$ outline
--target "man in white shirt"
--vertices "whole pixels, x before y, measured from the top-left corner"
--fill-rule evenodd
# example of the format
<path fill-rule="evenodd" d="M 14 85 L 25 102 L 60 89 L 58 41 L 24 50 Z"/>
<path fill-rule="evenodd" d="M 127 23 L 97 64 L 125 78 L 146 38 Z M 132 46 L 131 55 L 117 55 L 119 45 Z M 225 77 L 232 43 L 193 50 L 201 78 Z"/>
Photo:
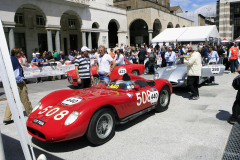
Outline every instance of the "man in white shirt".
<path fill-rule="evenodd" d="M 97 60 L 96 68 L 99 75 L 99 79 L 102 80 L 106 81 L 108 84 L 110 80 L 110 78 L 109 78 L 116 65 L 115 61 L 113 59 L 110 55 L 106 54 L 105 53 L 105 47 L 103 46 L 99 46 L 98 53 L 99 51 L 99 56 Z M 112 69 L 111 67 L 112 64 Z"/>
<path fill-rule="evenodd" d="M 116 55 L 114 61 L 116 62 L 116 66 L 124 66 L 125 64 L 124 57 L 120 51 L 121 50 L 116 50 L 115 53 Z"/>
<path fill-rule="evenodd" d="M 171 65 L 175 64 L 176 60 L 176 53 L 174 52 L 172 47 L 170 45 L 169 48 L 168 52 L 165 53 L 165 58 L 168 66 L 173 66 Z"/>

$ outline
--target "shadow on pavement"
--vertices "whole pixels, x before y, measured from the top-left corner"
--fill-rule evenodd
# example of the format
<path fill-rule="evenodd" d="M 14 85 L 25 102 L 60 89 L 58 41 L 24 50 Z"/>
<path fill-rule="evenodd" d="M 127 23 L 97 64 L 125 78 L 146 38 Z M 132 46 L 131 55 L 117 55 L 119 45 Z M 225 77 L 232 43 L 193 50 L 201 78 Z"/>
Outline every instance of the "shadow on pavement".
<path fill-rule="evenodd" d="M 228 111 L 223 110 L 219 110 L 219 113 L 216 114 L 216 118 L 223 121 L 227 121 L 228 119 L 231 115 Z"/>
<path fill-rule="evenodd" d="M 187 87 L 176 87 L 178 88 L 173 88 L 173 94 L 176 94 L 178 96 L 182 96 L 180 97 L 187 98 L 187 100 L 190 96 L 190 93 L 187 92 L 189 91 Z"/>
<path fill-rule="evenodd" d="M 67 152 L 76 150 L 84 148 L 88 146 L 91 146 L 90 141 L 89 143 L 87 139 L 84 135 L 84 137 L 78 138 L 71 140 L 60 142 L 50 143 L 41 141 L 33 137 L 32 140 L 33 143 L 37 146 L 46 150 L 50 152 Z"/>
<path fill-rule="evenodd" d="M 76 86 L 70 85 L 66 87 L 69 87 L 67 88 L 74 89 L 78 89 L 78 87 Z"/>
<path fill-rule="evenodd" d="M 136 125 L 141 122 L 154 115 L 155 115 L 156 112 L 154 110 L 149 112 L 148 112 L 140 116 L 133 120 L 128 122 L 129 123 L 118 125 L 117 125 L 115 129 L 117 131 L 115 132 L 120 132 L 125 130 L 135 125 Z M 156 114 L 160 114 L 162 113 L 158 113 Z"/>
<path fill-rule="evenodd" d="M 5 155 L 6 160 L 25 160 L 25 158 L 22 150 L 21 145 L 19 141 L 10 137 L 6 135 L 2 134 L 3 145 L 4 149 Z M 36 157 L 37 157 L 42 154 L 44 154 L 46 156 L 47 160 L 62 160 L 64 159 L 55 156 L 51 154 L 45 152 L 36 148 L 34 148 L 34 152 Z"/>

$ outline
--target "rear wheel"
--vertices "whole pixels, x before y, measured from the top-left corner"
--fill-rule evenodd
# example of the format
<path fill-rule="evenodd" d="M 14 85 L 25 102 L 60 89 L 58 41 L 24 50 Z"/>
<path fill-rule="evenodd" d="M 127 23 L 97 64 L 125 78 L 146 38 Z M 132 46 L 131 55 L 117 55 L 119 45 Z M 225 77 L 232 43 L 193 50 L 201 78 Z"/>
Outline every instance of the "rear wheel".
<path fill-rule="evenodd" d="M 114 136 L 115 132 L 115 117 L 112 111 L 108 109 L 104 108 L 96 112 L 93 116 L 90 122 L 87 132 L 87 139 L 93 144 L 97 145 L 101 145 L 105 143 L 111 139 Z"/>
<path fill-rule="evenodd" d="M 168 107 L 170 100 L 170 90 L 168 86 L 164 86 L 161 90 L 159 96 L 157 105 L 155 109 L 157 112 L 162 112 L 168 109 Z"/>
<path fill-rule="evenodd" d="M 139 72 L 136 70 L 135 70 L 131 72 L 133 73 L 131 74 L 138 75 L 139 75 Z"/>

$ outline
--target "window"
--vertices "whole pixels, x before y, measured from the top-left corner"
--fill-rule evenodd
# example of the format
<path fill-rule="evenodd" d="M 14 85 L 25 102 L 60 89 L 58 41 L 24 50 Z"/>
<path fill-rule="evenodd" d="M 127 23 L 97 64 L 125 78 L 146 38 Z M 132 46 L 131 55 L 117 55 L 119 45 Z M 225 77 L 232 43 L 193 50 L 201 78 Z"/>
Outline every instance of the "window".
<path fill-rule="evenodd" d="M 68 19 L 68 24 L 70 28 L 75 28 L 76 26 L 76 19 Z"/>
<path fill-rule="evenodd" d="M 21 13 L 16 13 L 15 18 L 15 23 L 18 24 L 23 24 L 23 14 Z"/>
<path fill-rule="evenodd" d="M 45 26 L 45 20 L 43 16 L 37 15 L 36 18 L 36 24 L 40 26 Z"/>

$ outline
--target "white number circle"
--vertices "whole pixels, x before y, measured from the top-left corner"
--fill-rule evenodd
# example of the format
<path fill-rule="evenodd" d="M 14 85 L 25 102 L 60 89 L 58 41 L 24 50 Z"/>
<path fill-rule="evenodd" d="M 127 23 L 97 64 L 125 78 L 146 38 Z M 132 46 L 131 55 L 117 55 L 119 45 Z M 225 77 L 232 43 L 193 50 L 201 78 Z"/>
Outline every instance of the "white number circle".
<path fill-rule="evenodd" d="M 127 74 L 127 70 L 123 67 L 120 67 L 122 68 L 119 68 L 118 72 L 120 76 L 123 76 L 126 72 Z"/>

